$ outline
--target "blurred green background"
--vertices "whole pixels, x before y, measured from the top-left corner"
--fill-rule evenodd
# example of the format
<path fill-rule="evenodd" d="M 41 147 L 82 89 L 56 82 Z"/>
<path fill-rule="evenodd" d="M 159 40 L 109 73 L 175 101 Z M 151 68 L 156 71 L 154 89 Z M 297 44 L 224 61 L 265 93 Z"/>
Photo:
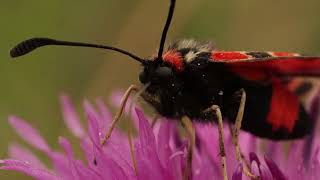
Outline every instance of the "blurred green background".
<path fill-rule="evenodd" d="M 74 103 L 80 112 L 83 99 L 93 100 L 97 97 L 103 97 L 106 102 L 111 90 L 127 87 L 138 82 L 139 65 L 125 56 L 100 50 L 57 47 L 47 47 L 13 61 L 9 57 L 9 49 L 21 40 L 36 36 L 45 36 L 60 39 L 76 41 L 93 42 L 114 45 L 131 51 L 143 57 L 147 57 L 153 54 L 158 47 L 160 35 L 167 13 L 169 0 L 87 0 L 70 1 L 60 0 L 48 1 L 32 0 L 28 1 L 18 0 L 2 0 L 0 8 L 0 80 L 1 84 L 0 93 L 0 158 L 6 157 L 8 143 L 14 142 L 22 142 L 9 126 L 7 120 L 8 115 L 14 114 L 27 120 L 35 126 L 48 141 L 53 148 L 57 148 L 57 136 L 62 135 L 69 135 L 63 123 L 58 100 L 59 95 L 64 92 L 71 96 Z M 320 23 L 319 0 L 178 0 L 172 26 L 169 32 L 168 41 L 183 38 L 192 38 L 204 40 L 213 40 L 219 49 L 234 50 L 260 50 L 291 51 L 309 54 L 320 54 Z M 0 179 L 31 179 L 14 172 L 0 171 Z"/>

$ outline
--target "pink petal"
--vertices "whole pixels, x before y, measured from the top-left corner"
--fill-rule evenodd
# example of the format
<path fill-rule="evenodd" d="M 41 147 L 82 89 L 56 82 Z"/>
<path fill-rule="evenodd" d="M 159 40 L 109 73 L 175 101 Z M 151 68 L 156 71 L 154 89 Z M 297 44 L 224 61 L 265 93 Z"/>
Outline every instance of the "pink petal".
<path fill-rule="evenodd" d="M 90 114 L 97 120 L 98 124 L 102 123 L 102 122 L 101 118 L 102 120 L 100 113 L 97 112 L 93 106 L 89 101 L 85 100 L 83 104 L 84 109 L 86 114 Z"/>
<path fill-rule="evenodd" d="M 107 144 L 104 150 L 104 154 L 109 155 L 107 154 L 111 154 L 113 155 L 109 158 L 111 159 L 116 163 L 125 171 L 127 175 L 131 177 L 135 176 L 134 168 L 133 168 L 131 156 L 129 149 L 129 142 L 126 142 L 126 144 L 120 144 L 113 140 L 114 141 L 110 141 L 109 144 Z"/>
<path fill-rule="evenodd" d="M 183 175 L 183 166 L 185 166 L 185 157 L 184 159 L 185 152 L 180 150 L 176 152 L 175 152 L 170 156 L 169 160 L 168 167 L 174 176 L 175 178 L 173 179 L 182 179 Z"/>
<path fill-rule="evenodd" d="M 83 180 L 102 180 L 105 179 L 94 170 L 86 166 L 81 162 L 83 161 L 76 160 L 74 163 L 76 168 L 80 175 L 80 179 Z"/>
<path fill-rule="evenodd" d="M 160 180 L 168 178 L 168 174 L 165 173 L 157 154 L 157 151 L 155 139 L 152 129 L 150 125 L 140 110 L 136 109 L 136 112 L 139 118 L 139 142 L 136 146 L 135 150 L 136 150 L 137 157 L 138 173 L 138 178 L 141 179 L 158 179 Z"/>
<path fill-rule="evenodd" d="M 254 160 L 254 161 L 251 162 L 251 172 L 255 175 L 260 176 L 260 171 L 258 163 Z"/>
<path fill-rule="evenodd" d="M 99 131 L 103 133 L 106 133 L 113 119 L 111 112 L 107 109 L 103 101 L 100 98 L 96 100 L 96 103 L 100 113 L 100 118 L 97 119 L 99 127 Z M 126 138 L 126 135 L 125 135 L 116 128 L 115 127 L 112 133 L 113 138 L 110 139 L 115 139 L 119 140 L 119 138 L 121 139 Z M 93 112 L 93 106 L 88 104 L 85 106 L 87 110 L 85 111 L 90 112 L 96 116 L 99 113 Z M 105 135 L 104 134 L 100 134 L 102 135 L 101 138 Z"/>
<path fill-rule="evenodd" d="M 70 143 L 67 139 L 63 137 L 59 137 L 59 143 L 60 145 L 64 150 L 66 154 L 69 159 L 73 159 L 73 151 Z"/>
<path fill-rule="evenodd" d="M 120 107 L 121 101 L 124 94 L 124 92 L 122 91 L 115 91 L 113 92 L 112 92 L 110 100 L 113 106 L 114 105 L 116 107 Z M 125 109 L 125 113 L 128 114 L 129 114 L 129 107 L 130 106 L 126 106 Z M 127 102 L 127 105 L 129 105 L 131 103 L 131 99 L 129 98 Z"/>
<path fill-rule="evenodd" d="M 66 124 L 69 129 L 76 137 L 81 138 L 85 136 L 85 132 L 80 122 L 80 119 L 77 114 L 68 96 L 64 95 L 60 97 L 60 99 L 64 120 Z"/>
<path fill-rule="evenodd" d="M 135 179 L 134 177 L 130 177 L 130 174 L 126 173 L 126 171 L 116 162 L 111 158 L 113 156 L 109 156 L 105 154 L 99 146 L 95 146 L 94 144 L 96 161 L 97 162 L 96 166 L 95 166 L 100 176 L 104 179 L 114 179 L 125 180 L 130 178 L 131 179 Z"/>
<path fill-rule="evenodd" d="M 80 179 L 79 173 L 76 168 L 73 162 L 73 152 L 70 144 L 65 138 L 61 137 L 59 137 L 59 143 L 62 148 L 63 148 L 66 153 L 69 163 L 69 169 L 71 170 L 73 177 L 73 179 L 78 180 Z"/>
<path fill-rule="evenodd" d="M 193 179 L 208 179 L 208 177 L 215 177 L 215 179 L 222 179 L 221 176 L 221 168 L 213 165 L 212 161 L 211 160 L 206 153 L 201 152 L 199 153 L 196 149 L 194 152 L 192 167 L 192 171 Z"/>
<path fill-rule="evenodd" d="M 45 151 L 50 151 L 50 149 L 48 145 L 45 140 L 44 140 L 36 129 L 35 129 L 29 124 L 23 120 L 18 118 L 14 116 L 10 116 L 9 118 L 9 122 L 10 124 L 16 131 L 20 136 L 22 138 L 27 142 L 40 150 Z"/>
<path fill-rule="evenodd" d="M 274 179 L 270 171 L 265 165 L 261 164 L 260 163 L 260 167 L 261 179 L 264 180 L 272 180 Z"/>
<path fill-rule="evenodd" d="M 125 107 L 125 111 L 124 111 L 126 115 L 131 115 L 132 122 L 136 129 L 138 129 L 139 125 L 139 119 L 136 112 L 135 111 L 136 108 L 138 108 L 140 107 L 135 104 L 132 104 L 132 100 L 131 97 L 129 97 Z M 114 91 L 111 96 L 111 100 L 112 104 L 113 105 L 118 108 L 120 107 L 122 98 L 124 94 L 124 92 L 120 91 Z"/>
<path fill-rule="evenodd" d="M 93 111 L 86 111 L 87 115 L 88 123 L 88 129 L 89 135 L 94 144 L 98 146 L 100 145 L 100 135 L 98 122 L 96 116 L 91 112 Z"/>
<path fill-rule="evenodd" d="M 310 179 L 315 180 L 319 179 L 320 175 L 320 170 L 319 172 L 320 167 L 319 156 L 319 149 L 320 151 L 319 147 L 318 147 L 313 155 L 312 158 L 311 162 L 309 166 L 308 173 L 310 176 L 309 180 Z"/>
<path fill-rule="evenodd" d="M 218 134 L 218 130 L 214 127 L 212 125 L 196 124 L 195 125 L 196 133 L 199 138 L 201 145 L 212 160 L 214 163 L 215 164 L 221 163 L 220 162 L 219 153 Z"/>
<path fill-rule="evenodd" d="M 113 117 L 110 111 L 107 109 L 105 104 L 101 98 L 98 98 L 96 101 L 97 106 L 101 115 L 101 120 L 103 121 L 99 122 L 99 123 L 101 127 L 101 131 L 104 132 L 106 132 L 108 130 L 109 126 L 111 123 L 113 119 Z"/>
<path fill-rule="evenodd" d="M 107 158 L 105 158 L 103 159 L 105 163 L 104 164 L 107 168 L 105 169 L 109 169 L 110 174 L 112 174 L 114 178 L 112 178 L 112 179 L 116 179 L 123 180 L 129 179 L 127 175 L 124 170 L 123 170 L 121 166 L 120 166 L 115 162 L 111 159 Z M 104 177 L 110 179 L 111 179 L 108 174 L 104 174 Z M 103 172 L 104 168 L 99 170 L 101 171 L 99 172 Z M 132 179 L 136 179 L 133 177 L 129 178 Z"/>
<path fill-rule="evenodd" d="M 66 153 L 68 158 L 69 164 L 73 177 L 73 179 L 86 180 L 95 180 L 102 179 L 101 177 L 97 175 L 94 171 L 87 167 L 83 165 L 81 161 L 78 161 L 73 158 L 73 153 L 71 145 L 68 140 L 62 137 L 59 137 L 59 143 Z"/>
<path fill-rule="evenodd" d="M 85 155 L 87 162 L 88 163 L 90 167 L 95 167 L 96 165 L 94 163 L 95 158 L 93 150 L 93 144 L 90 138 L 88 137 L 81 139 L 80 146 Z"/>
<path fill-rule="evenodd" d="M 272 159 L 271 159 L 266 156 L 264 158 L 267 165 L 271 172 L 273 177 L 277 180 L 287 180 L 287 179 L 280 169 L 279 168 Z"/>
<path fill-rule="evenodd" d="M 98 139 L 96 136 L 94 140 L 96 144 L 98 142 L 97 140 L 99 139 L 99 143 L 97 144 L 100 144 L 100 141 L 103 137 L 104 139 L 105 133 L 106 133 L 109 126 L 109 124 L 102 119 L 104 119 L 103 115 L 99 114 L 93 107 L 92 104 L 87 101 L 85 101 L 84 106 L 85 112 L 87 116 L 89 123 L 89 130 L 94 130 L 94 134 L 91 132 L 92 133 L 88 135 L 91 136 L 95 134 L 95 136 L 98 135 L 99 137 Z M 113 131 L 111 136 L 114 138 L 118 139 L 119 138 L 123 138 L 123 136 L 116 127 Z M 90 128 L 94 128 L 95 129 L 90 129 Z M 91 126 L 94 125 L 95 127 Z M 104 113 L 106 113 L 105 111 Z M 109 119 L 108 121 L 110 121 Z M 92 124 L 93 123 L 95 124 Z M 116 137 L 113 137 L 114 136 Z"/>
<path fill-rule="evenodd" d="M 172 132 L 173 128 L 172 127 L 172 123 L 168 121 L 162 121 L 160 124 L 160 129 L 158 135 L 158 149 L 160 161 L 161 161 L 163 166 L 166 166 L 167 162 L 168 163 L 170 156 L 172 153 L 169 143 L 171 135 L 173 134 Z"/>
<path fill-rule="evenodd" d="M 242 180 L 242 171 L 243 167 L 241 163 L 236 169 L 237 170 L 233 173 L 232 178 L 232 180 Z"/>
<path fill-rule="evenodd" d="M 225 123 L 224 125 L 224 131 L 225 147 L 226 153 L 227 167 L 227 171 L 228 177 L 232 177 L 233 173 L 236 169 L 238 166 L 238 162 L 235 155 L 236 155 L 235 147 L 232 142 L 232 137 L 229 130 L 226 125 Z M 252 146 L 251 143 L 255 144 L 253 143 L 255 142 L 251 142 L 246 145 L 248 146 Z M 218 156 L 220 160 L 219 163 L 221 160 L 219 153 L 218 155 L 217 153 L 217 158 Z M 217 135 L 216 140 L 218 142 L 219 142 L 218 137 Z M 242 133 L 240 133 L 240 138 L 242 137 Z M 216 130 L 218 131 L 217 128 Z M 242 145 L 241 147 L 243 147 Z"/>
<path fill-rule="evenodd" d="M 9 146 L 9 156 L 13 159 L 15 159 L 27 162 L 28 163 L 36 168 L 45 169 L 47 169 L 45 165 L 31 152 L 27 149 L 17 144 L 13 144 Z"/>
<path fill-rule="evenodd" d="M 113 154 L 112 159 L 112 161 L 114 161 L 120 165 L 121 165 L 124 170 L 125 171 L 130 175 L 128 176 L 134 175 L 133 168 L 131 164 L 131 161 L 130 154 L 128 151 L 129 147 L 128 145 L 127 138 L 125 138 L 114 132 L 113 133 L 111 137 L 105 145 L 104 148 L 104 153 L 109 154 Z M 98 152 L 96 151 L 101 148 L 100 143 L 99 131 L 98 122 L 94 113 L 92 110 L 87 110 L 89 133 L 89 135 L 91 139 L 94 143 L 93 148 L 94 153 Z M 94 158 L 94 154 L 91 155 L 93 159 Z M 123 151 L 127 149 L 127 152 Z"/>
<path fill-rule="evenodd" d="M 136 112 L 138 116 L 140 121 L 139 122 L 139 134 L 140 142 L 141 146 L 146 147 L 146 150 L 150 150 L 151 149 L 155 150 L 154 152 L 156 152 L 156 144 L 155 138 L 151 127 L 150 125 L 144 116 L 144 114 L 138 109 L 136 109 Z"/>
<path fill-rule="evenodd" d="M 104 153 L 101 148 L 100 143 L 100 134 L 99 129 L 98 120 L 96 119 L 97 115 L 92 109 L 88 108 L 89 106 L 87 105 L 86 111 L 88 118 L 88 122 L 89 134 L 90 138 L 94 144 L 93 145 L 93 156 L 97 162 L 99 169 L 100 167 L 105 166 L 105 168 L 111 168 L 116 172 L 112 172 L 119 175 L 119 176 L 123 176 L 127 177 L 124 174 L 124 170 L 117 165 L 118 164 L 111 159 L 109 157 L 106 161 L 110 162 L 106 166 L 105 162 L 101 161 Z M 106 152 L 109 152 L 113 150 L 110 148 L 109 147 L 115 137 L 113 133 L 109 141 L 103 146 L 107 149 Z M 131 167 L 129 166 L 124 166 L 126 167 L 129 172 Z M 115 154 L 114 158 L 118 158 Z M 129 153 L 125 152 L 124 155 Z M 112 168 L 110 165 L 111 164 L 113 164 Z M 118 151 L 117 153 L 121 152 L 122 151 Z M 122 163 L 123 161 L 118 160 Z"/>
<path fill-rule="evenodd" d="M 135 111 L 136 108 L 141 108 L 135 104 L 130 108 L 132 108 L 130 112 L 131 112 L 131 119 L 133 123 L 135 129 L 140 130 L 138 129 L 139 127 L 139 119 L 136 112 Z M 145 115 L 145 117 L 148 121 L 150 118 Z"/>
<path fill-rule="evenodd" d="M 295 177 L 297 172 L 297 166 L 303 164 L 304 160 L 303 159 L 303 141 L 301 141 L 295 140 L 290 146 L 288 155 L 287 159 L 286 168 L 286 174 L 287 174 L 290 176 L 287 178 L 291 179 Z"/>
<path fill-rule="evenodd" d="M 53 165 L 53 168 L 56 173 L 61 177 L 63 177 L 63 179 L 67 179 L 68 180 L 73 178 L 72 172 L 70 172 L 69 164 L 68 160 L 65 155 L 62 154 L 57 152 L 48 152 L 47 154 L 50 158 Z"/>
<path fill-rule="evenodd" d="M 286 162 L 286 156 L 281 142 L 271 141 L 267 141 L 267 145 L 266 156 L 264 157 L 272 157 L 272 159 L 276 160 L 276 164 L 280 167 L 281 167 L 285 166 Z"/>
<path fill-rule="evenodd" d="M 257 148 L 257 138 L 247 132 L 243 131 L 241 131 L 239 137 L 239 139 L 238 139 L 241 149 L 244 154 L 245 157 L 247 158 L 249 156 L 249 152 L 256 152 Z"/>
<path fill-rule="evenodd" d="M 253 152 L 252 151 L 249 155 L 249 159 L 251 163 L 254 161 L 256 162 L 259 167 L 260 165 L 261 164 L 259 159 L 257 155 Z"/>
<path fill-rule="evenodd" d="M 269 169 L 263 164 L 262 165 L 258 157 L 255 153 L 250 153 L 249 157 L 250 155 L 251 169 L 253 174 L 260 176 L 261 179 L 264 180 L 273 180 L 273 177 Z"/>
<path fill-rule="evenodd" d="M 309 174 L 307 173 L 306 172 L 306 171 L 303 164 L 302 163 L 298 165 L 299 166 L 295 168 L 296 170 L 297 171 L 293 174 L 289 174 L 292 176 L 287 179 L 291 179 L 290 180 L 292 179 L 301 180 L 306 178 L 304 177 L 308 177 L 307 175 Z"/>
<path fill-rule="evenodd" d="M 13 160 L 7 159 L 9 160 L 0 160 L 0 169 L 8 170 L 12 170 L 19 171 L 27 175 L 34 177 L 35 179 L 44 180 L 57 180 L 61 179 L 61 178 L 54 174 L 43 169 L 33 167 L 28 163 L 18 160 Z"/>

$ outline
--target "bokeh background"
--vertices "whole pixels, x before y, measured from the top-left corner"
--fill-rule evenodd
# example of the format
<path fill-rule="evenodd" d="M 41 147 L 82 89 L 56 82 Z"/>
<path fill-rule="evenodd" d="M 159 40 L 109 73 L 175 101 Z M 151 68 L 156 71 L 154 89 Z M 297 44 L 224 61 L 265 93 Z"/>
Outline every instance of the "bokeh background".
<path fill-rule="evenodd" d="M 122 55 L 101 50 L 57 47 L 47 47 L 28 55 L 15 60 L 10 59 L 8 52 L 10 48 L 20 41 L 35 36 L 44 36 L 67 40 L 91 42 L 114 45 L 131 51 L 143 57 L 148 57 L 156 51 L 167 11 L 169 0 L 84 0 L 71 1 L 59 0 L 50 1 L 32 0 L 28 1 L 18 0 L 2 0 L 0 7 L 0 149 L 0 158 L 7 157 L 7 145 L 12 142 L 22 142 L 8 125 L 7 119 L 8 115 L 16 114 L 32 123 L 48 141 L 53 148 L 57 148 L 57 139 L 59 135 L 70 136 L 63 123 L 58 98 L 63 93 L 70 95 L 79 111 L 85 98 L 91 100 L 101 96 L 107 103 L 110 92 L 115 89 L 125 89 L 130 85 L 138 82 L 139 65 L 130 59 Z M 172 26 L 169 32 L 168 41 L 183 38 L 191 38 L 214 41 L 219 49 L 234 50 L 265 50 L 301 52 L 307 54 L 320 54 L 320 0 L 314 0 L 178 0 Z M 31 179 L 14 172 L 0 171 L 0 179 Z"/>

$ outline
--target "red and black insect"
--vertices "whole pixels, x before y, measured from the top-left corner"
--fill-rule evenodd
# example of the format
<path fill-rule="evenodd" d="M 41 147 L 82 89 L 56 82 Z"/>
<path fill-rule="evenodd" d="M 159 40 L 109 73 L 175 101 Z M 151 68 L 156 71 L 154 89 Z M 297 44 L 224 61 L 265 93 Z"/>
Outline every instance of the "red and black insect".
<path fill-rule="evenodd" d="M 244 113 L 241 128 L 258 136 L 276 140 L 301 138 L 311 132 L 314 122 L 310 120 L 304 108 L 297 97 L 283 81 L 289 77 L 308 76 L 320 76 L 320 57 L 305 57 L 295 53 L 275 52 L 262 52 L 222 51 L 218 50 L 209 42 L 200 42 L 193 40 L 183 40 L 170 44 L 164 51 L 164 45 L 174 10 L 175 0 L 171 0 L 171 4 L 167 20 L 162 33 L 158 54 L 151 59 L 143 59 L 124 50 L 110 46 L 73 42 L 60 41 L 46 38 L 35 38 L 24 41 L 11 50 L 11 56 L 15 57 L 23 55 L 41 46 L 50 45 L 81 46 L 107 49 L 119 52 L 128 56 L 141 63 L 143 69 L 138 78 L 145 88 L 140 95 L 155 108 L 158 113 L 165 117 L 180 119 L 185 116 L 202 123 L 217 121 L 216 113 L 208 113 L 207 109 L 215 105 L 219 106 L 223 115 L 227 121 L 234 123 L 237 116 L 243 89 L 246 94 Z"/>
<path fill-rule="evenodd" d="M 258 136 L 273 139 L 292 139 L 302 137 L 310 132 L 313 126 L 313 122 L 309 118 L 300 102 L 297 96 L 292 92 L 282 83 L 282 79 L 291 76 L 297 76 L 306 75 L 315 76 L 320 75 L 320 57 L 302 57 L 297 54 L 293 53 L 257 52 L 236 52 L 218 51 L 211 45 L 207 43 L 202 43 L 191 40 L 183 40 L 170 45 L 164 53 L 161 65 L 154 65 L 153 61 L 149 61 L 140 75 L 140 81 L 143 83 L 151 83 L 146 92 L 152 96 L 156 94 L 158 101 L 150 100 L 150 102 L 157 110 L 162 115 L 176 118 L 180 118 L 185 115 L 203 122 L 210 122 L 213 118 L 201 112 L 214 104 L 219 105 L 223 114 L 229 121 L 234 122 L 239 106 L 240 98 L 238 94 L 241 88 L 245 89 L 247 95 L 244 115 L 241 128 Z M 222 91 L 224 95 L 219 95 Z"/>
<path fill-rule="evenodd" d="M 168 117 L 180 118 L 185 115 L 203 122 L 209 122 L 213 120 L 200 113 L 211 105 L 216 104 L 220 106 L 223 114 L 231 121 L 234 121 L 239 104 L 239 96 L 235 95 L 243 87 L 247 94 L 246 105 L 242 128 L 258 136 L 274 139 L 289 139 L 302 137 L 310 132 L 313 123 L 309 118 L 294 92 L 289 91 L 285 84 L 282 84 L 282 79 L 291 76 L 320 76 L 320 57 L 303 57 L 296 53 L 274 52 L 251 52 L 219 51 L 209 42 L 200 42 L 193 40 L 183 40 L 173 43 L 163 52 L 164 41 L 167 29 L 163 34 L 159 51 L 158 56 L 149 60 L 140 58 L 123 50 L 114 47 L 82 43 L 60 41 L 46 38 L 35 38 L 24 41 L 11 50 L 11 56 L 15 57 L 23 55 L 41 46 L 52 45 L 85 46 L 110 49 L 127 55 L 140 62 L 144 68 L 139 77 L 142 84 L 151 83 L 144 93 L 147 93 L 146 100 L 153 105 L 160 115 Z M 224 95 L 219 95 L 222 91 Z"/>

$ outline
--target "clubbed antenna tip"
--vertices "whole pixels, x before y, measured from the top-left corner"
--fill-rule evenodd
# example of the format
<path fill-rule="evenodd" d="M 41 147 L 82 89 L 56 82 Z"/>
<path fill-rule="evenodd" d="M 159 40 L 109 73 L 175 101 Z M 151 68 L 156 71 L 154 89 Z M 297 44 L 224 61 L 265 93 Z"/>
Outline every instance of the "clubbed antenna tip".
<path fill-rule="evenodd" d="M 85 47 L 104 49 L 115 51 L 128 56 L 137 61 L 141 63 L 145 63 L 145 60 L 129 52 L 122 49 L 110 46 L 95 44 L 76 42 L 64 41 L 47 38 L 31 38 L 20 43 L 10 50 L 10 56 L 14 58 L 17 57 L 22 56 L 29 53 L 34 50 L 40 47 L 50 45 L 70 46 Z"/>
<path fill-rule="evenodd" d="M 33 38 L 24 41 L 18 44 L 10 50 L 10 55 L 13 59 L 14 58 L 25 55 L 39 47 L 47 45 L 52 45 L 56 44 L 56 41 L 52 39 L 46 38 Z"/>

